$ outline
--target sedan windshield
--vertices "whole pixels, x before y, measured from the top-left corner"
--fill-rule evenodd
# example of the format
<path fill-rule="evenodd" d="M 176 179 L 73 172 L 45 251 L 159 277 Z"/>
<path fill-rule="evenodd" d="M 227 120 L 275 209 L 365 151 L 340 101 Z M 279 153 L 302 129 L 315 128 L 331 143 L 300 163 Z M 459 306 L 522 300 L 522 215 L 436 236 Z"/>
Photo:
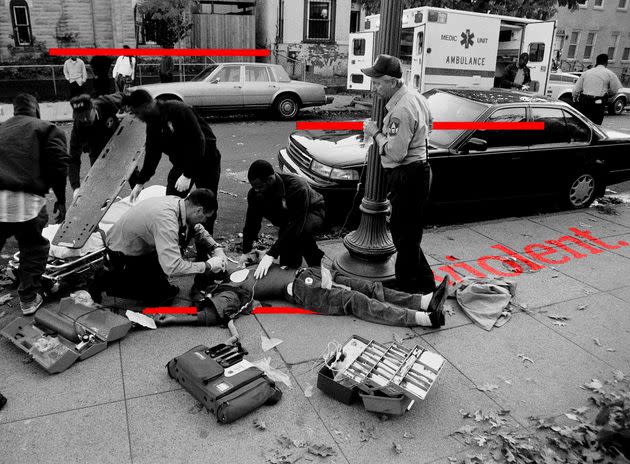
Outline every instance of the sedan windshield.
<path fill-rule="evenodd" d="M 219 66 L 216 64 L 209 66 L 202 71 L 193 78 L 190 80 L 193 81 L 198 82 L 206 80 L 206 78 Z"/>
<path fill-rule="evenodd" d="M 428 100 L 429 105 L 432 115 L 434 121 L 441 122 L 467 122 L 474 121 L 486 110 L 487 106 L 455 95 L 437 90 L 432 90 L 423 94 Z M 458 130 L 433 130 L 430 135 L 430 140 L 431 144 L 441 147 L 447 147 L 464 131 Z"/>

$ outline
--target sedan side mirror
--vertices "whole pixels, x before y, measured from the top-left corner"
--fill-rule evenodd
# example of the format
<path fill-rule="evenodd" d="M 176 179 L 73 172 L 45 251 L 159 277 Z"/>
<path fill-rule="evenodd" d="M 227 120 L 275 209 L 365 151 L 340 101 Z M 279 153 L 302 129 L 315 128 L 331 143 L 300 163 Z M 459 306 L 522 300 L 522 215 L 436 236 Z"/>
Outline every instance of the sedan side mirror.
<path fill-rule="evenodd" d="M 487 141 L 484 140 L 479 138 L 474 138 L 469 139 L 463 148 L 467 151 L 469 150 L 482 151 L 486 151 L 487 149 Z"/>

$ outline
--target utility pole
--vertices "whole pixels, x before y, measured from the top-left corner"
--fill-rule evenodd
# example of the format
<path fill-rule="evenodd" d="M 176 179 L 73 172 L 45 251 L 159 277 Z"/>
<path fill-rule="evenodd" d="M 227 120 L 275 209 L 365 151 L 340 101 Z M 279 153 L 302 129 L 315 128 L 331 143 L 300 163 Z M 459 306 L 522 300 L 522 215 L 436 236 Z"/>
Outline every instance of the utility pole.
<path fill-rule="evenodd" d="M 376 144 L 372 144 L 369 150 L 365 192 L 360 208 L 362 215 L 358 229 L 345 236 L 343 242 L 347 251 L 337 256 L 334 261 L 334 268 L 349 276 L 373 280 L 386 281 L 394 278 L 395 249 L 391 236 L 386 227 L 386 216 L 390 208 L 389 202 L 386 198 L 386 187 L 384 174 Z M 380 23 L 378 38 L 377 54 L 386 54 L 399 57 L 400 47 L 402 20 L 402 0 L 381 0 Z M 374 93 L 373 102 L 372 118 L 381 128 L 385 112 L 385 102 Z"/>

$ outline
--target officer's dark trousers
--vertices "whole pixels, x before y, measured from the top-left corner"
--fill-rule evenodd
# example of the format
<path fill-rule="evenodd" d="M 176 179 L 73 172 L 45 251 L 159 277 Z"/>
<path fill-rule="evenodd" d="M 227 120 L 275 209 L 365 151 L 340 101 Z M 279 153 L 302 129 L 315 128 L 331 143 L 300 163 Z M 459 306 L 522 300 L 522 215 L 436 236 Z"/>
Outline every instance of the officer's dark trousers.
<path fill-rule="evenodd" d="M 399 290 L 409 293 L 419 293 L 426 294 L 431 292 L 436 288 L 433 273 L 420 246 L 423 233 L 423 215 L 430 188 L 430 165 L 418 162 L 386 170 L 391 208 L 390 229 L 394 245 L 397 251 L 395 267 L 396 282 Z"/>
<path fill-rule="evenodd" d="M 582 113 L 595 124 L 601 125 L 603 121 L 606 105 L 607 107 L 607 101 L 606 97 L 593 97 L 586 95 L 581 95 L 579 101 L 579 108 Z M 596 103 L 596 101 L 601 101 L 601 103 Z"/>
<path fill-rule="evenodd" d="M 112 296 L 139 300 L 148 304 L 159 304 L 169 297 L 169 292 L 171 285 L 159 262 L 157 253 L 140 256 L 127 256 L 121 253 L 109 251 L 108 254 L 110 263 L 101 284 L 106 293 Z"/>
<path fill-rule="evenodd" d="M 76 96 L 80 95 L 84 92 L 83 87 L 84 86 L 80 86 L 77 82 L 70 82 L 69 85 L 69 98 L 71 99 Z"/>
<path fill-rule="evenodd" d="M 298 274 L 293 283 L 293 296 L 285 296 L 290 302 L 298 305 L 302 308 L 314 311 L 324 315 L 350 315 L 369 322 L 395 326 L 416 326 L 415 310 L 419 310 L 420 297 L 416 295 L 410 295 L 392 290 L 383 288 L 382 284 L 335 275 L 335 282 L 351 287 L 351 290 L 335 287 L 328 289 L 321 289 L 321 276 L 319 268 L 307 268 Z"/>
<path fill-rule="evenodd" d="M 103 95 L 106 95 L 110 93 L 110 82 L 109 77 L 96 77 L 93 81 L 93 95 L 96 97 Z"/>
<path fill-rule="evenodd" d="M 221 159 L 221 155 L 218 149 L 214 148 L 214 144 L 208 144 L 213 145 L 206 150 L 205 159 L 202 166 L 200 166 L 192 179 L 191 184 L 195 184 L 195 188 L 206 188 L 210 190 L 217 196 L 221 169 L 220 165 Z M 173 195 L 185 198 L 191 190 L 180 192 L 176 190 L 175 184 L 183 172 L 179 167 L 173 166 L 167 177 L 167 182 L 166 195 Z M 217 214 L 203 224 L 206 230 L 212 235 Z"/>
<path fill-rule="evenodd" d="M 69 180 L 72 190 L 79 188 L 81 179 L 80 172 L 82 157 L 82 153 L 78 153 L 77 155 L 72 157 L 70 160 L 68 175 Z M 96 161 L 98 159 L 99 153 L 94 153 L 90 152 L 89 154 L 90 166 L 92 166 Z"/>
<path fill-rule="evenodd" d="M 321 229 L 323 225 L 325 214 L 324 208 L 322 208 L 310 212 L 307 216 L 302 232 L 299 236 L 289 237 L 283 241 L 283 245 L 280 250 L 279 262 L 281 266 L 287 266 L 291 268 L 298 268 L 302 266 L 302 259 L 304 258 L 309 266 L 320 266 L 324 253 L 318 247 L 314 237 Z M 284 234 L 284 226 L 279 227 L 279 235 Z"/>
<path fill-rule="evenodd" d="M 28 221 L 13 223 L 0 223 L 0 251 L 2 250 L 7 239 L 13 235 L 17 239 L 20 256 L 20 262 L 18 272 L 19 282 L 18 293 L 21 301 L 26 303 L 34 300 L 41 287 L 40 281 L 46 267 L 49 249 L 49 241 L 42 236 L 42 231 L 49 220 L 45 205 L 36 218 Z"/>

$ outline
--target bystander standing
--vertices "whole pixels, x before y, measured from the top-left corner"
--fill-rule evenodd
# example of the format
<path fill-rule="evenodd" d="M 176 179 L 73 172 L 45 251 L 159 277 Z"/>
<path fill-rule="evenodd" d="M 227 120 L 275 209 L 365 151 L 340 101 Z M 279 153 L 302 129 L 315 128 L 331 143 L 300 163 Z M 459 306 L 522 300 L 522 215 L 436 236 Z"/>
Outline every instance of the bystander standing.
<path fill-rule="evenodd" d="M 74 56 L 65 61 L 63 69 L 64 75 L 69 84 L 69 98 L 72 98 L 82 93 L 83 93 L 83 86 L 87 80 L 87 72 L 84 61 Z"/>

